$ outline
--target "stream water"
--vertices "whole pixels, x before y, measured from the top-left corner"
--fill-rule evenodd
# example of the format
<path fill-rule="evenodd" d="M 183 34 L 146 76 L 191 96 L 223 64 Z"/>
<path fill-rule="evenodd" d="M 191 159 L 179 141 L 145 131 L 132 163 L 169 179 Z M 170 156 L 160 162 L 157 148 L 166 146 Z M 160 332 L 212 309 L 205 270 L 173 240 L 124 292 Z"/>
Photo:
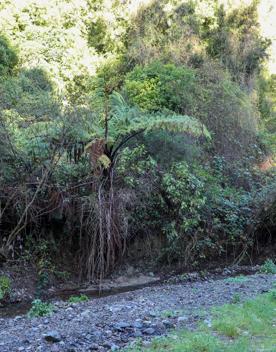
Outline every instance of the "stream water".
<path fill-rule="evenodd" d="M 157 280 L 150 282 L 136 284 L 123 286 L 119 287 L 113 287 L 108 289 L 104 289 L 100 292 L 96 288 L 90 289 L 76 289 L 57 291 L 50 295 L 42 297 L 40 298 L 44 301 L 54 302 L 59 301 L 66 301 L 72 296 L 77 296 L 81 294 L 84 294 L 91 298 L 95 299 L 115 295 L 121 293 L 128 292 L 147 287 L 159 285 L 165 282 L 173 284 L 177 282 L 164 279 L 157 279 Z M 24 315 L 28 312 L 31 306 L 31 301 L 27 302 L 23 302 L 10 304 L 3 307 L 0 306 L 0 318 L 13 318 L 17 316 Z M 210 274 L 210 278 L 214 280 L 232 276 L 241 275 L 250 276 L 256 272 L 253 267 L 247 268 L 249 267 L 242 267 L 238 270 L 235 270 L 235 272 L 224 274 Z M 198 280 L 202 280 L 202 278 L 198 278 Z"/>
<path fill-rule="evenodd" d="M 0 307 L 0 318 L 14 318 L 12 317 L 23 315 L 27 313 L 31 307 L 31 302 L 20 302 L 22 303 L 17 303 L 6 305 L 8 306 Z"/>
<path fill-rule="evenodd" d="M 161 283 L 161 280 L 157 280 L 155 281 L 147 283 L 121 287 L 116 287 L 106 290 L 98 291 L 94 289 L 92 290 L 86 290 L 76 289 L 61 291 L 55 293 L 47 297 L 40 297 L 44 301 L 52 302 L 61 301 L 66 301 L 72 296 L 78 296 L 84 294 L 90 298 L 94 298 L 95 299 L 115 295 L 121 293 L 128 292 L 147 287 L 159 284 Z M 25 302 L 13 303 L 6 305 L 2 307 L 0 305 L 0 318 L 13 318 L 17 316 L 25 315 L 31 307 L 31 301 Z"/>

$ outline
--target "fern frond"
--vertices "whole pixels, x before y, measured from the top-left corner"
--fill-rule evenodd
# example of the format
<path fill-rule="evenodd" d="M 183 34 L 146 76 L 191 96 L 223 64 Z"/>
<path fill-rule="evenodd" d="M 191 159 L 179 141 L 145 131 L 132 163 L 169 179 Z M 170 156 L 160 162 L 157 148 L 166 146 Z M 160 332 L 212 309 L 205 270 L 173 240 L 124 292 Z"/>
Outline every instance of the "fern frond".
<path fill-rule="evenodd" d="M 198 137 L 203 136 L 207 138 L 211 138 L 210 134 L 205 126 L 197 119 L 190 116 L 184 115 L 176 115 L 178 114 L 166 115 L 159 114 L 147 116 L 141 119 L 138 123 L 134 124 L 132 128 L 139 129 L 144 129 L 145 133 L 150 132 L 156 130 L 166 130 L 171 132 L 180 133 L 187 133 L 193 135 L 194 137 Z"/>
<path fill-rule="evenodd" d="M 107 145 L 112 145 L 114 153 L 115 153 L 130 139 L 140 133 L 148 133 L 153 131 L 164 130 L 177 133 L 187 133 L 195 137 L 204 137 L 210 140 L 211 136 L 206 127 L 197 119 L 190 116 L 171 113 L 145 113 L 135 107 L 129 106 L 118 92 L 113 92 L 110 99 L 110 117 L 108 121 L 108 134 L 106 142 Z M 97 138 L 106 138 L 103 127 L 95 125 L 95 129 L 93 135 Z"/>

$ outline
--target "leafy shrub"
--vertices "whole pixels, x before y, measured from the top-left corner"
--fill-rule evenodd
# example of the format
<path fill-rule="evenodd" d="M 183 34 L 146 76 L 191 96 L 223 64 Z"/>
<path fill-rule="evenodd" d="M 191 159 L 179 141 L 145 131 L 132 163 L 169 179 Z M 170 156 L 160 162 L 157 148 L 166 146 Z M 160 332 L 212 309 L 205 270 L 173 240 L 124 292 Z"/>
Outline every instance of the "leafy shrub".
<path fill-rule="evenodd" d="M 69 303 L 78 303 L 85 302 L 89 300 L 88 296 L 87 296 L 83 294 L 82 294 L 78 296 L 71 296 L 68 300 Z"/>
<path fill-rule="evenodd" d="M 6 38 L 2 36 L 0 36 L 0 76 L 7 74 L 5 73 L 10 73 L 13 68 L 17 65 L 18 61 L 18 57 L 16 51 L 10 44 Z"/>
<path fill-rule="evenodd" d="M 212 258 L 216 259 L 220 256 L 225 256 L 225 251 L 238 243 L 241 247 L 252 245 L 252 239 L 246 235 L 247 226 L 254 224 L 254 208 L 253 193 L 233 184 L 234 180 L 228 169 L 228 164 L 223 158 L 217 157 L 199 166 L 198 163 L 176 162 L 168 169 L 168 164 L 163 165 L 164 169 L 160 169 L 160 164 L 156 163 L 153 157 L 148 155 L 144 147 L 140 148 L 126 149 L 122 155 L 117 169 L 120 177 L 124 182 L 124 187 L 134 189 L 136 194 L 132 207 L 128 207 L 129 225 L 129 232 L 134 235 L 147 234 L 163 234 L 166 240 L 159 255 L 160 260 L 172 262 L 180 261 L 190 265 L 197 265 L 201 261 Z M 253 180 L 250 186 L 255 189 Z M 249 181 L 249 175 L 245 178 Z"/>
<path fill-rule="evenodd" d="M 190 264 L 192 258 L 199 260 L 211 257 L 212 253 L 216 253 L 216 256 L 224 252 L 224 244 L 234 243 L 244 237 L 244 232 L 246 227 L 252 220 L 252 210 L 251 206 L 252 198 L 250 193 L 231 187 L 229 179 L 224 175 L 222 171 L 216 170 L 207 165 L 200 167 L 197 165 L 188 165 L 184 163 L 180 163 L 173 166 L 170 171 L 164 174 L 162 184 L 162 202 L 160 205 L 162 216 L 162 230 L 168 240 L 166 251 L 171 261 L 175 258 L 189 260 Z M 194 244 L 191 251 L 188 244 L 191 240 Z"/>
<path fill-rule="evenodd" d="M 205 21 L 203 28 L 202 35 L 207 45 L 207 52 L 210 56 L 220 60 L 223 64 L 231 73 L 235 80 L 247 81 L 253 74 L 259 71 L 263 61 L 267 56 L 267 49 L 270 45 L 270 41 L 262 37 L 257 29 L 259 25 L 258 16 L 258 11 L 257 2 L 253 1 L 249 6 L 237 8 L 227 13 L 223 5 L 216 7 L 213 20 Z M 246 48 L 244 44 L 245 39 L 247 43 Z M 243 29 L 246 27 L 246 31 Z"/>
<path fill-rule="evenodd" d="M 133 71 L 127 74 L 124 88 L 128 96 L 131 103 L 136 105 L 145 111 L 159 111 L 165 109 L 165 108 L 179 113 L 186 113 L 190 112 L 195 101 L 196 94 L 199 94 L 196 84 L 195 72 L 193 70 L 183 66 L 178 67 L 173 64 L 164 64 L 158 61 L 156 61 L 146 66 L 136 66 Z"/>
<path fill-rule="evenodd" d="M 167 205 L 170 212 L 170 217 L 171 221 L 166 223 L 162 230 L 165 233 L 168 240 L 168 249 L 171 258 L 175 257 L 171 254 L 177 255 L 180 259 L 183 254 L 183 249 L 178 242 L 183 240 L 194 231 L 198 227 L 201 220 L 201 212 L 206 200 L 204 193 L 204 183 L 201 178 L 192 173 L 188 165 L 184 162 L 173 165 L 170 171 L 164 174 L 162 181 L 164 196 L 163 198 Z"/>
<path fill-rule="evenodd" d="M 37 299 L 32 302 L 32 306 L 28 313 L 28 317 L 32 318 L 35 317 L 40 317 L 44 316 L 49 315 L 53 312 L 53 305 L 49 303 L 41 301 L 40 299 Z"/>
<path fill-rule="evenodd" d="M 11 284 L 10 279 L 6 276 L 0 276 L 0 301 L 8 296 L 10 296 L 9 295 L 11 291 Z"/>
<path fill-rule="evenodd" d="M 138 64 L 131 72 L 126 75 L 125 83 L 123 88 L 131 104 L 137 105 L 144 111 L 148 111 L 153 112 L 168 109 L 178 113 L 185 114 L 196 117 L 205 124 L 214 137 L 212 143 L 216 152 L 227 156 L 227 158 L 233 157 L 233 148 L 235 151 L 235 157 L 245 155 L 249 145 L 254 143 L 256 139 L 257 112 L 249 97 L 235 82 L 231 81 L 229 76 L 219 65 L 212 63 L 206 63 L 199 69 L 193 69 L 186 66 L 177 66 L 173 63 L 165 64 L 160 61 L 154 61 L 151 63 L 143 66 Z"/>
<path fill-rule="evenodd" d="M 107 26 L 103 18 L 99 18 L 94 22 L 96 23 L 90 23 L 88 27 L 88 41 L 89 45 L 95 48 L 98 53 L 104 53 L 109 50 L 112 43 L 108 35 Z"/>
<path fill-rule="evenodd" d="M 264 264 L 261 266 L 260 271 L 261 273 L 270 274 L 276 274 L 276 264 L 271 259 L 267 259 L 269 260 L 266 260 Z"/>

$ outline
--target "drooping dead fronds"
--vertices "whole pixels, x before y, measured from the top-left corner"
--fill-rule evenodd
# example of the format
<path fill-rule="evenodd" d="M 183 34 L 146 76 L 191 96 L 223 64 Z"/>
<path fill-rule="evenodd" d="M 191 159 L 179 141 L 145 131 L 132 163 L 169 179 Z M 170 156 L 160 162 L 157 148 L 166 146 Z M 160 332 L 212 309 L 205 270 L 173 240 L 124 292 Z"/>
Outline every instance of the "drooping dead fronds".
<path fill-rule="evenodd" d="M 126 212 L 126 205 L 130 200 L 126 197 L 121 197 L 121 193 L 114 190 L 113 182 L 114 178 L 113 172 L 111 173 L 108 186 L 105 180 L 100 182 L 96 192 L 91 196 L 80 199 L 81 205 L 79 208 L 80 230 L 80 261 L 81 275 L 85 275 L 90 280 L 94 280 L 98 279 L 101 281 L 114 267 L 117 261 L 123 254 L 125 250 L 128 231 Z"/>

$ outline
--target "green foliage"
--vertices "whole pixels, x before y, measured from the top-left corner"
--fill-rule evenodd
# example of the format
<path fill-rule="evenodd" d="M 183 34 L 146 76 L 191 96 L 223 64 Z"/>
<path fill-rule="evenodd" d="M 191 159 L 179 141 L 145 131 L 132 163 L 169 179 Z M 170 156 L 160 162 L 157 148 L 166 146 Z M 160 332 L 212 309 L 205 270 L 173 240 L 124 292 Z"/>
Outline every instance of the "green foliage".
<path fill-rule="evenodd" d="M 99 113 L 101 117 L 92 128 L 94 129 L 94 138 L 104 138 L 107 144 L 107 148 L 113 148 L 118 151 L 116 147 L 124 145 L 124 138 L 127 138 L 126 141 L 133 136 L 143 133 L 146 133 L 157 130 L 165 130 L 177 133 L 188 133 L 196 137 L 202 136 L 210 139 L 210 135 L 205 126 L 196 119 L 190 116 L 167 112 L 146 113 L 134 107 L 128 105 L 123 97 L 115 91 L 109 96 L 106 97 L 105 94 L 101 92 L 96 92 L 98 100 L 97 105 L 101 107 Z M 105 109 L 107 108 L 109 112 L 109 116 L 105 116 Z M 108 119 L 108 131 L 106 128 L 106 119 Z M 106 130 L 108 133 L 106 136 Z"/>
<path fill-rule="evenodd" d="M 271 293 L 263 296 L 259 296 L 257 299 L 245 302 L 241 305 L 227 305 L 215 311 L 215 316 L 217 315 L 213 322 L 213 328 L 218 332 L 230 337 L 234 337 L 241 336 L 245 330 L 251 335 L 255 336 L 259 336 L 263 333 L 273 335 L 270 324 L 272 317 L 271 313 L 275 304 Z"/>
<path fill-rule="evenodd" d="M 240 88 L 238 84 L 232 81 L 229 76 L 215 64 L 205 64 L 200 70 L 200 78 L 202 90 L 198 91 L 203 93 L 197 97 L 197 112 L 196 116 L 202 121 L 213 135 L 213 148 L 215 153 L 223 156 L 228 159 L 232 159 L 235 154 L 235 160 L 244 158 L 248 153 L 252 153 L 252 146 L 257 144 L 256 137 L 258 113 L 251 99 L 244 90 Z"/>
<path fill-rule="evenodd" d="M 117 171 L 120 176 L 124 181 L 127 186 L 134 189 L 139 187 L 143 179 L 147 178 L 149 175 L 153 175 L 157 165 L 155 160 L 148 154 L 144 145 L 140 145 L 140 146 L 133 148 L 126 147 L 122 152 L 118 164 Z"/>
<path fill-rule="evenodd" d="M 201 179 L 192 174 L 187 164 L 183 163 L 180 163 L 172 166 L 170 173 L 166 173 L 162 179 L 162 183 L 164 195 L 163 198 L 168 207 L 171 211 L 173 221 L 167 224 L 162 228 L 168 240 L 168 256 L 172 261 L 175 256 L 179 258 L 181 257 L 181 252 L 184 256 L 183 249 L 179 244 L 185 237 L 192 234 L 199 225 L 201 220 L 201 211 L 206 201 L 206 198 L 204 194 L 204 184 Z"/>
<path fill-rule="evenodd" d="M 151 218 L 147 223 L 149 227 L 153 226 L 153 231 L 158 231 L 163 233 L 168 241 L 161 258 L 171 261 L 182 260 L 186 263 L 192 263 L 196 265 L 198 261 L 217 255 L 223 256 L 225 243 L 234 243 L 238 240 L 249 241 L 244 234 L 244 230 L 252 221 L 252 196 L 250 192 L 239 190 L 229 186 L 230 180 L 224 173 L 222 159 L 214 159 L 214 164 L 199 167 L 197 164 L 191 165 L 184 163 L 173 164 L 169 172 L 165 173 L 160 177 L 153 172 L 150 177 L 158 178 L 159 198 L 153 192 L 148 200 L 146 210 L 141 209 L 141 217 L 147 222 L 148 217 L 142 214 L 150 214 Z M 188 243 L 192 240 L 194 244 L 192 251 Z M 139 226 L 139 220 L 135 226 Z M 141 218 L 136 214 L 137 219 Z"/>
<path fill-rule="evenodd" d="M 0 36 L 0 77 L 6 75 L 7 73 L 11 73 L 14 68 L 18 63 L 18 58 L 17 51 L 10 44 L 7 38 Z"/>
<path fill-rule="evenodd" d="M 271 299 L 272 301 L 276 301 L 276 290 L 274 289 L 270 291 Z"/>
<path fill-rule="evenodd" d="M 258 16 L 258 1 L 252 1 L 248 6 L 241 4 L 238 8 L 229 3 L 227 9 L 219 1 L 189 1 L 184 3 L 180 1 L 170 2 L 163 0 L 152 2 L 139 11 L 129 33 L 129 50 L 127 54 L 130 60 L 140 63 L 147 63 L 154 59 L 162 57 L 172 62 L 190 65 L 194 67 L 199 67 L 210 59 L 218 62 L 231 73 L 233 80 L 243 84 L 249 84 L 249 79 L 258 74 L 267 55 L 267 49 L 271 42 L 261 35 Z"/>
<path fill-rule="evenodd" d="M 182 313 L 179 311 L 170 310 L 166 310 L 161 312 L 161 317 L 164 318 L 174 318 L 180 315 Z"/>
<path fill-rule="evenodd" d="M 202 162 L 201 166 L 196 163 L 190 164 L 186 162 L 173 163 L 168 172 L 157 170 L 160 166 L 144 148 L 127 149 L 122 153 L 118 167 L 119 176 L 124 179 L 124 185 L 135 189 L 139 196 L 136 200 L 140 208 L 135 207 L 129 213 L 131 217 L 130 231 L 135 234 L 148 233 L 163 234 L 166 239 L 166 244 L 159 253 L 159 259 L 171 262 L 180 261 L 195 266 L 201 261 L 212 258 L 224 257 L 228 246 L 235 246 L 238 241 L 241 246 L 252 246 L 252 239 L 247 236 L 246 229 L 250 226 L 258 225 L 258 219 L 254 218 L 254 209 L 260 207 L 263 201 L 267 196 L 266 192 L 257 198 L 253 196 L 260 188 L 259 179 L 252 169 L 241 169 L 236 165 L 234 169 L 229 169 L 229 165 L 223 157 L 215 157 L 208 163 Z M 193 248 L 188 247 L 192 240 Z M 270 180 L 267 185 L 271 185 Z"/>
<path fill-rule="evenodd" d="M 254 107 L 249 98 L 239 87 L 236 83 L 232 82 L 227 74 L 217 66 L 213 64 L 204 65 L 199 69 L 192 69 L 185 66 L 177 66 L 173 64 L 164 64 L 159 61 L 155 61 L 150 64 L 143 66 L 136 66 L 133 71 L 126 75 L 126 79 L 124 87 L 124 91 L 127 95 L 130 103 L 140 107 L 144 111 L 155 111 L 170 110 L 174 112 L 196 117 L 205 124 L 214 137 L 213 141 L 215 149 L 219 153 L 227 155 L 233 152 L 233 147 L 237 151 L 238 155 L 244 154 L 251 143 L 253 143 L 256 134 L 257 114 Z"/>
<path fill-rule="evenodd" d="M 227 13 L 223 5 L 217 7 L 213 18 L 206 18 L 203 25 L 203 37 L 206 41 L 207 45 L 207 52 L 210 56 L 220 60 L 227 69 L 231 72 L 233 79 L 242 82 L 246 81 L 256 73 L 260 71 L 261 65 L 265 58 L 267 58 L 267 49 L 272 42 L 262 37 L 258 28 L 258 2 L 253 0 L 250 5 L 246 7 L 242 6 Z M 243 45 L 246 41 L 247 45 Z"/>
<path fill-rule="evenodd" d="M 64 282 L 69 280 L 70 278 L 70 273 L 66 271 L 62 271 L 56 270 L 54 272 L 55 277 L 60 280 L 64 281 Z"/>
<path fill-rule="evenodd" d="M 36 241 L 36 239 L 30 235 L 26 238 L 24 252 L 22 257 L 26 262 L 30 263 L 36 267 L 37 273 L 36 293 L 36 297 L 40 297 L 43 290 L 47 288 L 51 282 L 54 276 L 61 278 L 64 276 L 66 277 L 66 274 L 59 272 L 56 268 L 54 260 L 56 253 L 56 246 L 55 242 L 45 239 L 40 239 L 40 241 Z"/>
<path fill-rule="evenodd" d="M 85 302 L 89 300 L 88 296 L 87 296 L 83 294 L 82 294 L 78 296 L 71 296 L 68 300 L 69 303 L 78 303 Z"/>
<path fill-rule="evenodd" d="M 105 52 L 110 50 L 111 41 L 107 34 L 107 25 L 104 20 L 103 18 L 98 18 L 95 23 L 91 23 L 89 26 L 88 31 L 88 44 L 95 48 L 97 52 L 101 53 L 105 53 Z"/>
<path fill-rule="evenodd" d="M 261 141 L 264 145 L 264 149 L 269 152 L 275 155 L 276 149 L 276 137 L 275 139 L 276 131 L 276 78 L 275 74 L 270 75 L 265 72 L 259 77 L 258 86 L 258 105 L 260 112 L 262 120 L 262 128 L 260 134 Z"/>
<path fill-rule="evenodd" d="M 32 306 L 28 313 L 28 317 L 30 318 L 41 317 L 52 314 L 54 307 L 52 304 L 45 302 L 43 302 L 39 299 L 37 299 L 32 302 Z"/>
<path fill-rule="evenodd" d="M 88 44 L 84 38 L 87 32 L 86 25 L 89 15 L 87 5 L 87 1 L 83 0 L 77 4 L 66 1 L 62 1 L 57 4 L 55 0 L 51 0 L 43 3 L 43 4 L 35 0 L 30 1 L 22 0 L 19 8 L 12 2 L 5 2 L 0 10 L 0 29 L 19 50 L 20 62 L 24 68 L 31 69 L 36 68 L 41 69 L 47 73 L 54 83 L 57 93 L 70 99 L 70 90 L 72 90 L 72 86 L 77 87 L 76 81 L 80 82 L 79 77 L 87 77 L 95 72 L 94 60 L 97 56 L 89 49 Z M 84 83 L 85 79 L 81 81 Z"/>
<path fill-rule="evenodd" d="M 198 93 L 196 90 L 196 80 L 194 71 L 186 67 L 177 67 L 172 64 L 164 64 L 158 61 L 156 61 L 146 66 L 137 66 L 126 76 L 125 89 L 131 103 L 136 105 L 145 111 L 160 111 L 164 109 L 168 109 L 177 112 L 184 113 L 192 110 L 192 107 L 195 101 L 195 97 Z"/>
<path fill-rule="evenodd" d="M 0 301 L 8 297 L 11 291 L 11 284 L 10 279 L 6 276 L 0 276 Z"/>
<path fill-rule="evenodd" d="M 263 265 L 261 267 L 259 271 L 262 273 L 269 274 L 276 274 L 276 264 L 271 259 L 267 259 Z"/>

